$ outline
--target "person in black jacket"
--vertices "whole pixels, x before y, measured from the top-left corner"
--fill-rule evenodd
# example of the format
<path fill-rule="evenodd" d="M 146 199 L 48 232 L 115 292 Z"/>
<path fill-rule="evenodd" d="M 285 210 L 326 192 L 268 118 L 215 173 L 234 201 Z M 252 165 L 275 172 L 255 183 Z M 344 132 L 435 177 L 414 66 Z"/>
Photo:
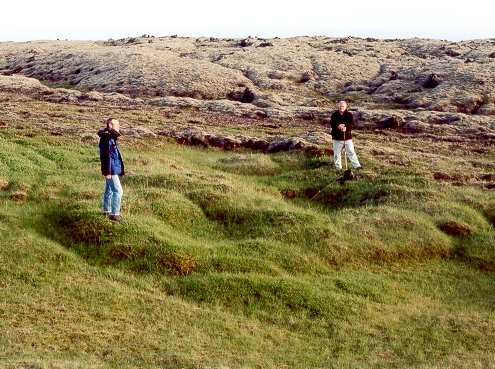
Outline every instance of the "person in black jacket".
<path fill-rule="evenodd" d="M 97 133 L 100 138 L 99 145 L 101 168 L 101 172 L 105 177 L 105 186 L 103 196 L 103 214 L 113 221 L 122 221 L 123 219 L 120 214 L 121 203 L 123 195 L 123 190 L 121 185 L 119 176 L 124 175 L 124 163 L 119 148 L 117 144 L 117 140 L 120 136 L 120 125 L 118 120 L 114 118 L 108 118 L 106 121 L 106 127 Z"/>
<path fill-rule="evenodd" d="M 331 115 L 330 123 L 331 127 L 331 133 L 333 142 L 334 160 L 335 167 L 338 169 L 342 169 L 342 150 L 344 147 L 351 163 L 355 169 L 362 169 L 361 165 L 354 150 L 354 147 L 352 139 L 352 131 L 354 124 L 354 119 L 352 114 L 347 109 L 347 105 L 346 101 L 340 101 L 338 105 L 338 110 Z"/>

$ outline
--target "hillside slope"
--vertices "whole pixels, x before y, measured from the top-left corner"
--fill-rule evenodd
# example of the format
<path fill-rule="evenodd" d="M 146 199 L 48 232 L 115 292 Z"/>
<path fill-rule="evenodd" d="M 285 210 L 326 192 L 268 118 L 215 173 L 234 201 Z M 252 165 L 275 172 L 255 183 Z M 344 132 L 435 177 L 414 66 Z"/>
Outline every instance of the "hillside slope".
<path fill-rule="evenodd" d="M 452 44 L 436 40 L 375 40 L 319 38 L 223 40 L 143 37 L 101 42 L 54 41 L 0 44 L 0 116 L 0 368 L 94 369 L 175 368 L 493 368 L 495 333 L 495 152 L 490 91 L 494 77 L 470 90 L 476 67 L 488 76 L 492 67 L 491 39 Z M 110 115 L 122 122 L 121 146 L 129 175 L 124 176 L 123 222 L 116 224 L 100 215 L 103 180 L 100 173 L 96 132 Z M 333 168 L 331 140 L 324 124 L 340 98 L 348 99 L 357 120 L 355 146 L 364 168 L 353 181 L 339 181 L 342 172 Z M 438 87 L 424 87 L 421 82 L 433 69 L 442 78 Z M 468 96 L 481 97 L 478 109 L 466 109 Z M 247 86 L 254 95 L 252 102 L 240 102 Z M 457 90 L 449 77 L 464 70 Z M 398 79 L 388 77 L 397 66 Z"/>

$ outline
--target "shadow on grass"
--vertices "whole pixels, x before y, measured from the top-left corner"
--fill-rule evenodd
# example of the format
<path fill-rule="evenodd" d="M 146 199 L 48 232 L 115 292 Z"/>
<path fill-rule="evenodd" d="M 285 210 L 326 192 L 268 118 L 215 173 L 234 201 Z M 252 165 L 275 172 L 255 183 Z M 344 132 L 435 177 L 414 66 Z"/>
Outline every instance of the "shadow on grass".
<path fill-rule="evenodd" d="M 76 203 L 64 207 L 53 205 L 47 207 L 41 219 L 34 225 L 39 233 L 59 243 L 78 254 L 91 265 L 116 267 L 135 273 L 149 273 L 161 275 L 187 275 L 192 273 L 196 267 L 197 262 L 194 258 L 165 240 L 161 239 L 146 228 L 130 222 L 112 222 L 101 214 L 96 212 L 83 203 Z"/>
<path fill-rule="evenodd" d="M 283 189 L 280 194 L 287 199 L 305 199 L 320 203 L 331 210 L 340 210 L 348 208 L 357 208 L 365 206 L 375 206 L 395 200 L 394 193 L 390 185 L 374 185 L 364 182 L 359 183 L 355 181 L 345 181 L 338 177 L 338 178 L 319 188 L 313 186 L 294 189 Z"/>

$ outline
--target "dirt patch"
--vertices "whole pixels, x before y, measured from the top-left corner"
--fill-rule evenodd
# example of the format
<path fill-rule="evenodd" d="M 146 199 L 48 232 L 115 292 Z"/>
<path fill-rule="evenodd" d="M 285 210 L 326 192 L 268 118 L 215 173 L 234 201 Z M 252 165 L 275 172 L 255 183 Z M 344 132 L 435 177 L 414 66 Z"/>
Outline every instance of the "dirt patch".
<path fill-rule="evenodd" d="M 438 228 L 448 235 L 456 237 L 467 237 L 471 235 L 472 234 L 472 230 L 467 224 L 455 221 L 448 221 L 438 224 Z"/>

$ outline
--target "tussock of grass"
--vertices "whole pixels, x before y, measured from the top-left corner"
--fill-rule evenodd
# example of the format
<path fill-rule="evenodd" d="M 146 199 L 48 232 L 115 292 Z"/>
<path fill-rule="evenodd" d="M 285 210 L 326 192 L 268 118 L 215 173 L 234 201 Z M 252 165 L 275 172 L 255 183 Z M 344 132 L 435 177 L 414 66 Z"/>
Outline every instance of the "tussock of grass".
<path fill-rule="evenodd" d="M 291 320 L 300 330 L 304 324 L 307 329 L 311 329 L 313 319 L 322 320 L 322 323 L 331 327 L 333 323 L 352 316 L 353 304 L 350 300 L 342 297 L 339 293 L 333 294 L 335 288 L 331 280 L 328 286 L 319 281 L 322 288 L 317 290 L 310 286 L 310 282 L 304 283 L 288 278 L 258 277 L 254 275 L 237 276 L 233 275 L 217 275 L 213 274 L 207 277 L 188 277 L 175 280 L 170 286 L 170 292 L 198 302 L 219 305 L 250 317 L 255 317 L 271 324 L 291 325 Z M 273 314 L 274 310 L 278 314 Z"/>
<path fill-rule="evenodd" d="M 476 235 L 471 237 L 463 238 L 459 244 L 455 249 L 453 253 L 453 257 L 477 269 L 484 271 L 491 272 L 495 271 L 495 239 L 491 232 L 479 233 Z"/>
<path fill-rule="evenodd" d="M 174 243 L 166 240 L 157 235 L 148 227 L 139 227 L 135 224 L 127 223 L 122 225 L 114 223 L 107 219 L 103 219 L 101 214 L 86 209 L 88 203 L 76 204 L 64 208 L 61 212 L 58 208 L 48 210 L 45 214 L 42 222 L 50 226 L 42 230 L 47 236 L 78 253 L 85 259 L 99 266 L 106 266 L 117 267 L 137 273 L 153 273 L 158 274 L 167 273 L 173 275 L 187 275 L 193 272 L 197 264 L 193 256 L 187 254 L 185 250 L 177 248 Z"/>

